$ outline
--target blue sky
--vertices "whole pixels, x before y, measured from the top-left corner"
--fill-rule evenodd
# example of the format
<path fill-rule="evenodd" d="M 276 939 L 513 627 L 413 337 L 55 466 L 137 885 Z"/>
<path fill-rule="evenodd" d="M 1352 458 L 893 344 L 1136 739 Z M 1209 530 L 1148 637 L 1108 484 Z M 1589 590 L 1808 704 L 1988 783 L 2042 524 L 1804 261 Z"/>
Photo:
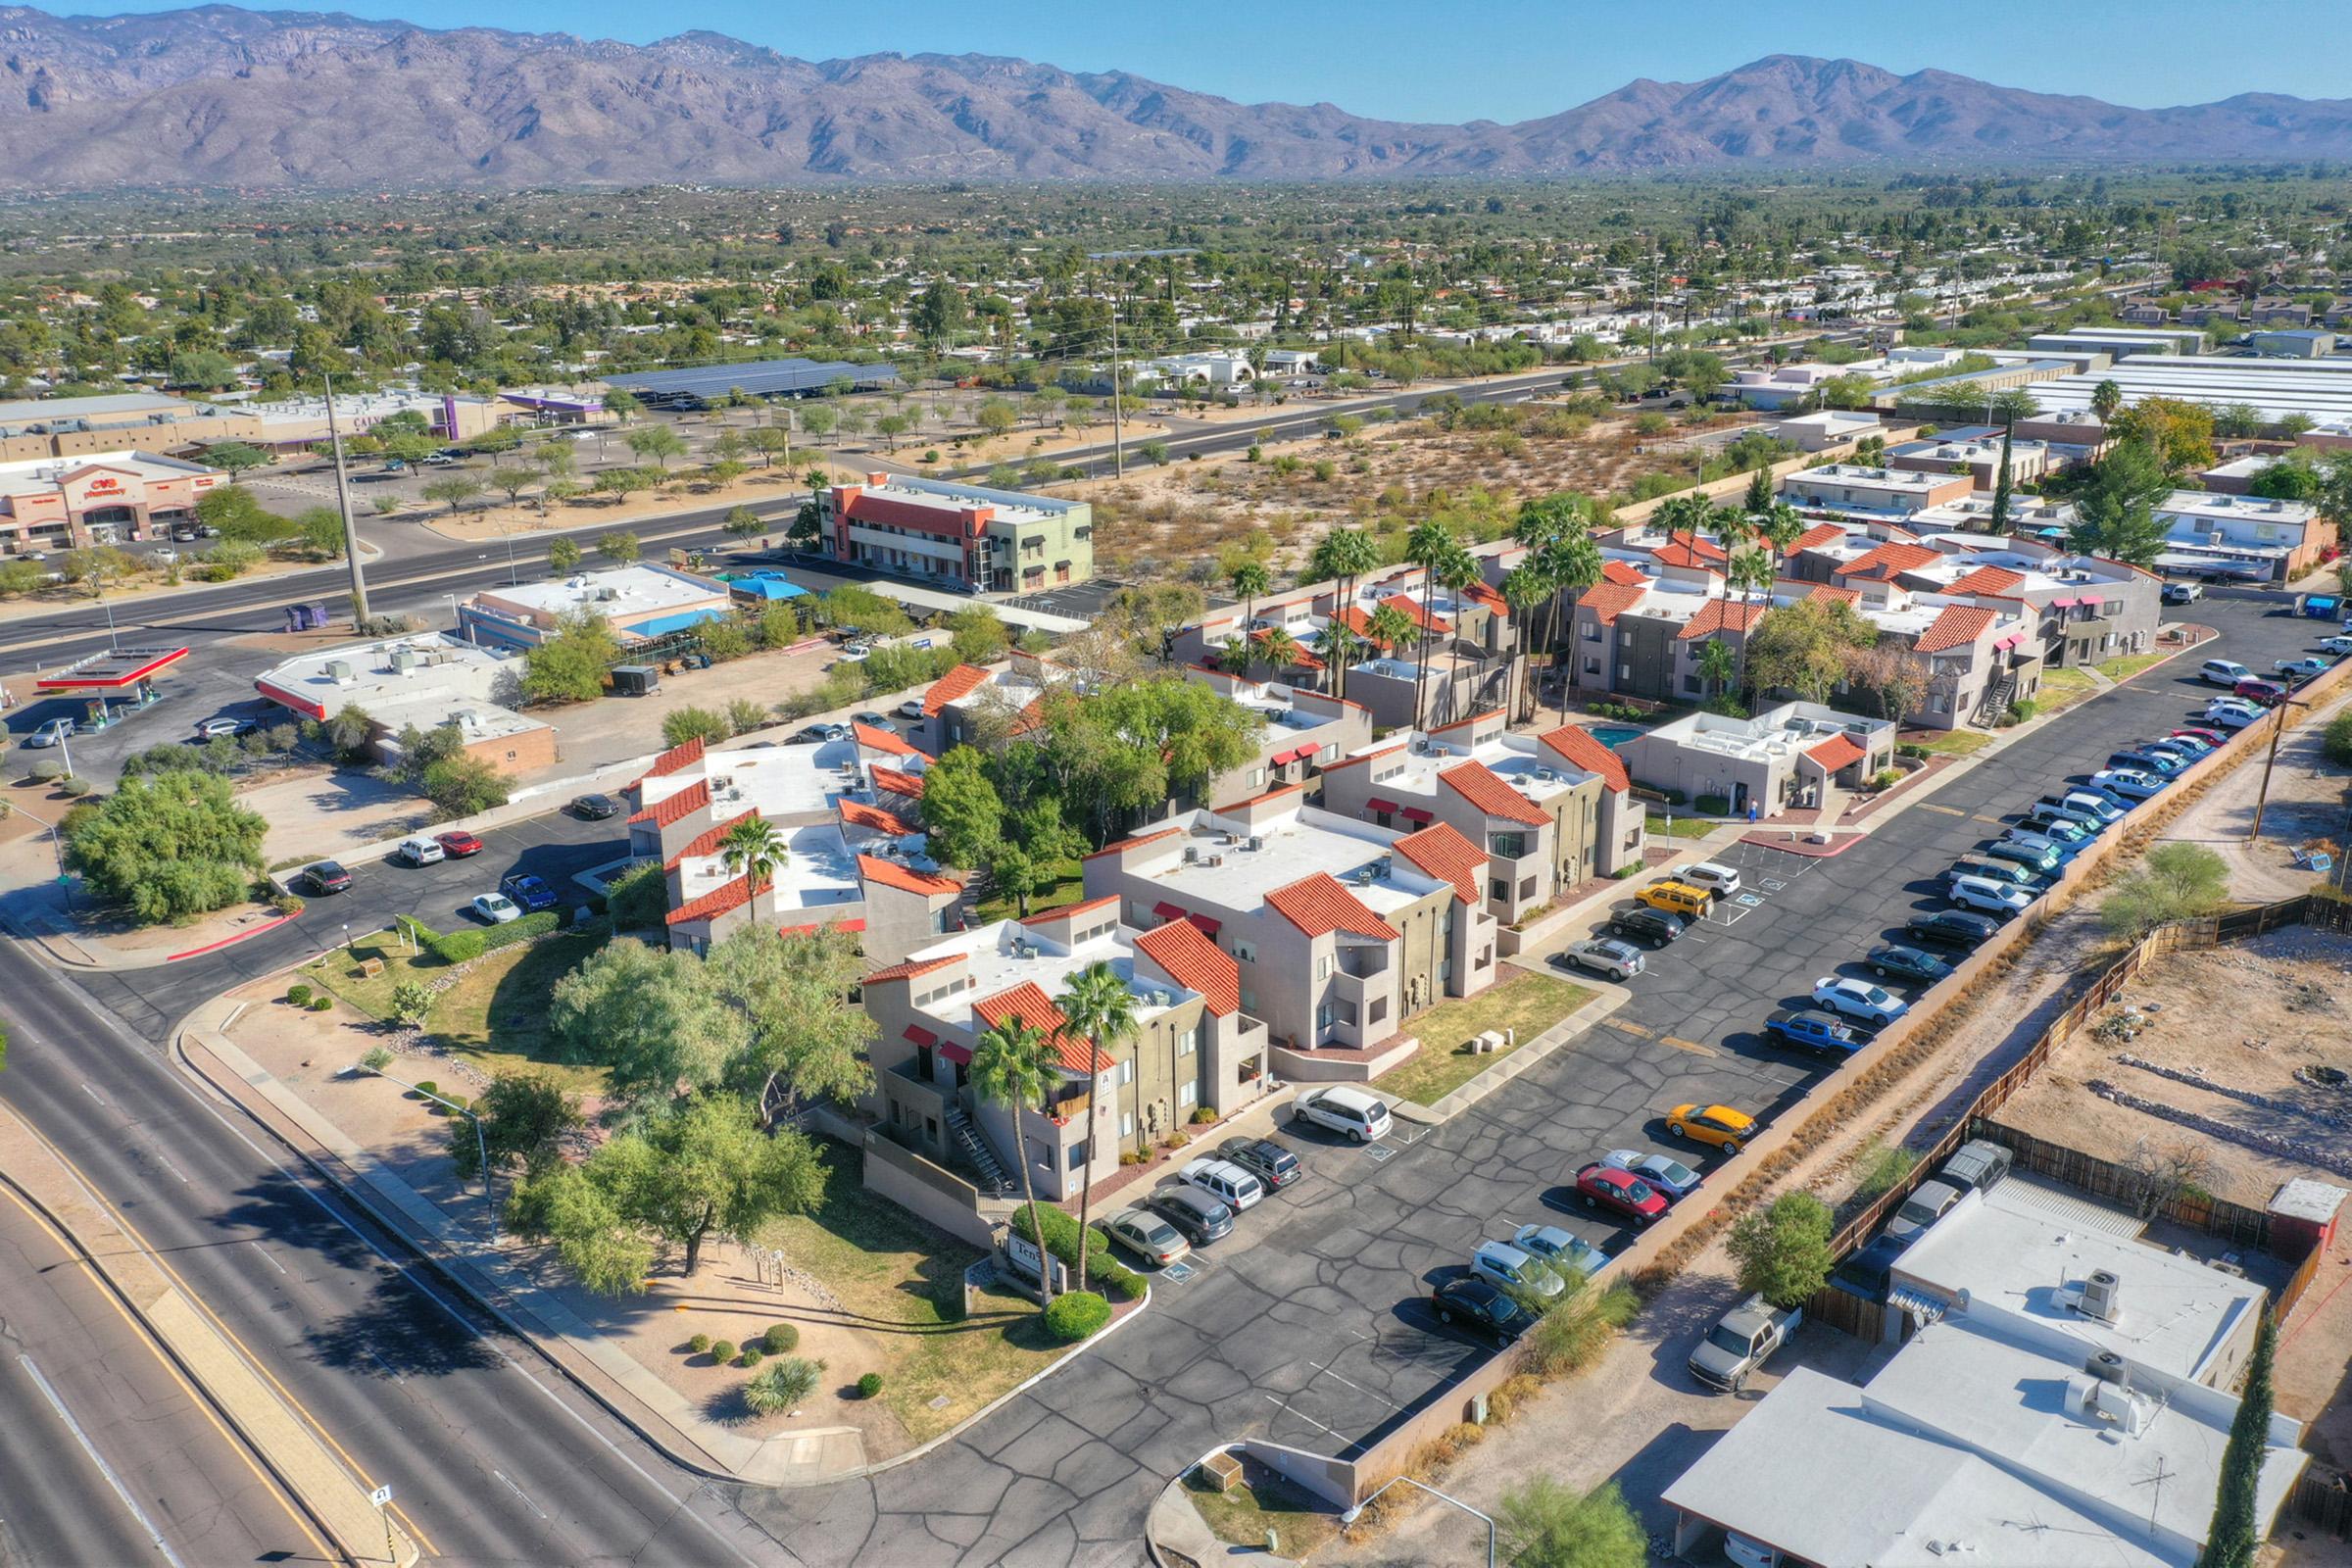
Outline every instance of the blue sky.
<path fill-rule="evenodd" d="M 342 10 L 434 26 L 484 24 L 643 41 L 694 27 L 725 32 L 810 60 L 882 51 L 1004 54 L 1088 71 L 1116 69 L 1242 100 L 1329 101 L 1359 115 L 1419 121 L 1524 120 L 1569 108 L 1640 76 L 1691 81 L 1772 52 L 1852 57 L 1903 73 L 1933 67 L 2034 90 L 2080 93 L 2140 108 L 2207 101 L 2252 90 L 2315 97 L 2352 96 L 2340 60 L 2342 0 L 2275 0 L 2257 13 L 2175 0 L 1985 0 L 1958 9 L 1877 0 L 1819 3 L 1754 0 L 1490 0 L 1464 5 L 1426 0 L 1211 0 L 1177 6 L 1106 0 L 887 0 L 869 5 L 780 0 L 712 0 L 682 6 L 585 0 L 352 0 Z M 174 0 L 116 0 L 124 11 L 172 10 Z M 283 7 L 246 0 L 255 9 L 334 9 L 334 0 Z"/>

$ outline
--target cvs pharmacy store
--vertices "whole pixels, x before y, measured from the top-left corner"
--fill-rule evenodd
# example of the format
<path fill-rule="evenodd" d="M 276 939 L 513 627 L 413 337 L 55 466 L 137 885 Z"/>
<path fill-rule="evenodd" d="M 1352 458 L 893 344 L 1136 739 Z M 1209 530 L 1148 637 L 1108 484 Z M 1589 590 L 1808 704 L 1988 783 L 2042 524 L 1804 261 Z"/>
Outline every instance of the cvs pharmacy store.
<path fill-rule="evenodd" d="M 0 464 L 0 546 L 7 554 L 125 544 L 167 536 L 173 525 L 192 522 L 198 497 L 227 480 L 225 474 L 200 465 L 137 451 L 118 451 L 74 458 L 54 458 Z"/>

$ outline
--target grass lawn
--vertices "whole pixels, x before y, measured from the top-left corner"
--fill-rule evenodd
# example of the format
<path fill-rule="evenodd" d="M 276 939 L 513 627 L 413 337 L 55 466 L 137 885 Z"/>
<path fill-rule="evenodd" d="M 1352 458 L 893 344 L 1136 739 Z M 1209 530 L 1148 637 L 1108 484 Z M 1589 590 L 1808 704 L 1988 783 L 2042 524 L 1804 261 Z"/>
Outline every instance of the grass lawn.
<path fill-rule="evenodd" d="M 1680 839 L 1698 839 L 1706 837 L 1724 825 L 1723 821 L 1702 817 L 1674 816 L 1670 819 L 1665 815 L 1652 812 L 1646 818 L 1646 830 L 1650 836 L 1664 836 Z"/>
<path fill-rule="evenodd" d="M 849 1313 L 864 1321 L 884 1343 L 892 1361 L 882 1369 L 884 1399 L 917 1445 L 945 1431 L 1054 1360 L 1066 1349 L 1044 1333 L 1041 1313 L 1031 1300 L 1008 1292 L 982 1292 L 968 1320 L 959 1317 L 963 1270 L 982 1254 L 862 1188 L 859 1152 L 822 1137 L 816 1142 L 826 1169 L 825 1198 L 815 1213 L 773 1220 L 760 1235 L 760 1245 L 781 1250 L 791 1263 L 823 1281 Z M 934 1409 L 930 1401 L 945 1396 L 947 1404 Z"/>
<path fill-rule="evenodd" d="M 1406 1061 L 1375 1081 L 1380 1089 L 1422 1105 L 1431 1105 L 1511 1053 L 1507 1050 L 1481 1055 L 1459 1051 L 1460 1044 L 1486 1030 L 1514 1029 L 1520 1047 L 1591 1000 L 1594 993 L 1586 987 L 1547 975 L 1523 972 L 1475 997 L 1446 1002 L 1414 1019 L 1414 1031 L 1423 1042 L 1422 1049 Z"/>
<path fill-rule="evenodd" d="M 379 932 L 355 939 L 348 950 L 339 946 L 301 967 L 300 978 L 316 987 L 322 986 L 347 1004 L 377 1020 L 391 1015 L 391 997 L 395 988 L 406 981 L 435 979 L 449 967 L 429 953 L 419 952 L 412 956 L 405 941 L 389 933 Z M 360 963 L 368 958 L 382 958 L 385 968 L 372 978 L 363 974 Z"/>
<path fill-rule="evenodd" d="M 1030 899 L 1030 914 L 1078 902 L 1083 894 L 1083 868 L 1077 859 L 1058 861 L 1049 867 L 1046 883 Z M 993 891 L 991 895 L 977 905 L 977 920 L 986 923 L 1016 916 L 1019 912 L 1016 900 Z"/>
<path fill-rule="evenodd" d="M 545 1030 L 549 995 L 555 983 L 602 944 L 598 936 L 561 934 L 499 951 L 482 960 L 440 997 L 427 1020 L 427 1028 L 454 1052 L 492 1075 L 530 1065 L 573 1092 L 598 1093 L 606 1087 L 604 1069 L 557 1063 L 550 1054 Z"/>
<path fill-rule="evenodd" d="M 2115 681 L 2122 681 L 2167 659 L 2170 655 L 2162 653 L 2144 653 L 2127 656 L 2100 662 L 2095 666 L 2101 674 Z"/>
<path fill-rule="evenodd" d="M 1231 1545 L 1264 1549 L 1269 1527 L 1275 1530 L 1282 1553 L 1294 1560 L 1307 1556 L 1334 1538 L 1338 1528 L 1338 1517 L 1327 1505 L 1287 1479 L 1269 1472 L 1259 1474 L 1255 1483 L 1238 1481 L 1230 1491 L 1221 1494 L 1207 1488 L 1195 1470 L 1187 1475 L 1187 1488 L 1194 1506 L 1216 1538 Z"/>
<path fill-rule="evenodd" d="M 1996 737 L 1987 731 L 1954 730 L 1939 733 L 1931 739 L 1914 743 L 1933 754 L 1959 757 L 1969 756 L 1991 744 Z"/>
<path fill-rule="evenodd" d="M 2036 698 L 2038 711 L 2044 713 L 2062 711 L 2088 699 L 2099 689 L 2087 674 L 2077 668 L 2049 668 L 2042 673 Z"/>

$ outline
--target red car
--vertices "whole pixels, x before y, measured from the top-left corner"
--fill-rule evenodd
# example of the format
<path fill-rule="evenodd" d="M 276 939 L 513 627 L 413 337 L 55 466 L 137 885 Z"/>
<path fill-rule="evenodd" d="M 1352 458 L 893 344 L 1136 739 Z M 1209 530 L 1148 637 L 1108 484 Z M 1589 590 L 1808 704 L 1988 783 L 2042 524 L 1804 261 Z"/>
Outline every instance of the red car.
<path fill-rule="evenodd" d="M 1608 1208 L 1639 1226 L 1646 1226 L 1665 1214 L 1670 1204 L 1667 1197 L 1634 1172 L 1595 1161 L 1578 1170 L 1575 1188 L 1587 1208 Z"/>
<path fill-rule="evenodd" d="M 452 830 L 438 835 L 436 839 L 449 858 L 465 858 L 480 853 L 483 848 L 482 841 L 474 834 L 462 830 Z"/>
<path fill-rule="evenodd" d="M 2258 678 L 2249 678 L 2238 682 L 2233 689 L 2234 696 L 2266 708 L 2276 707 L 2287 697 L 2286 688 L 2277 682 Z"/>

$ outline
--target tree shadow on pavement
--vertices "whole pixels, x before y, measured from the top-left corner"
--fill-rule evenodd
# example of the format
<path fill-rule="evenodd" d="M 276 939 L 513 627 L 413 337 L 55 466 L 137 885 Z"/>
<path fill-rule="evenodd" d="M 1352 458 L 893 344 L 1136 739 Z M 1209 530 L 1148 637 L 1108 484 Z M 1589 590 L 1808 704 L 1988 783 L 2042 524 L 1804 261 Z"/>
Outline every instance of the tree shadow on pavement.
<path fill-rule="evenodd" d="M 444 1376 L 457 1372 L 495 1370 L 501 1357 L 481 1337 L 466 1332 L 401 1278 L 380 1277 L 365 1305 L 330 1323 L 311 1328 L 305 1337 L 314 1356 L 324 1365 L 378 1377 Z"/>

